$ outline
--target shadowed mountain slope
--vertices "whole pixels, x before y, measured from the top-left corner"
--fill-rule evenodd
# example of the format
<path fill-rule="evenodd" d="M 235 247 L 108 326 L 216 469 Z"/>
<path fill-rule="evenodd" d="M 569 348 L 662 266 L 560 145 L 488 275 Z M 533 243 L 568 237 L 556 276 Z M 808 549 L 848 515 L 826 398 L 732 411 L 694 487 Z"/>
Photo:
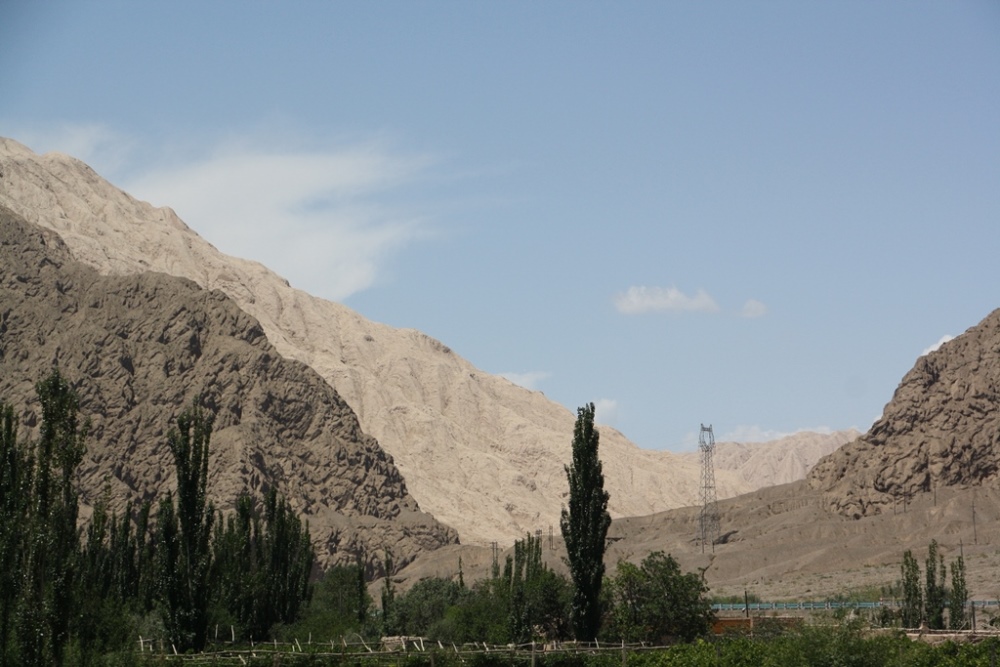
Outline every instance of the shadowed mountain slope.
<path fill-rule="evenodd" d="M 758 490 L 718 502 L 721 541 L 713 546 L 699 542 L 700 507 L 686 507 L 646 516 L 617 519 L 611 525 L 606 563 L 612 570 L 619 559 L 637 562 L 657 549 L 673 554 L 687 571 L 703 570 L 713 594 L 741 597 L 746 590 L 770 601 L 827 599 L 861 589 L 875 590 L 899 582 L 902 553 L 910 548 L 921 562 L 932 539 L 937 541 L 947 563 L 964 553 L 971 596 L 979 600 L 1000 600 L 1000 413 L 1000 309 L 962 335 L 917 360 L 870 431 L 821 460 L 805 480 Z M 467 580 L 488 574 L 490 554 L 449 545 L 432 558 L 418 558 L 400 579 L 404 584 L 430 574 L 449 576 L 455 572 L 457 557 L 462 554 Z M 545 559 L 558 569 L 565 551 L 557 532 Z"/>
<path fill-rule="evenodd" d="M 103 276 L 76 261 L 58 235 L 31 224 L 0 205 L 0 400 L 14 406 L 21 418 L 23 437 L 31 436 L 38 424 L 39 407 L 33 386 L 55 365 L 73 382 L 81 400 L 81 413 L 92 422 L 85 459 L 79 472 L 83 503 L 90 506 L 108 490 L 114 508 L 120 509 L 127 499 L 149 499 L 176 487 L 173 462 L 165 437 L 177 414 L 197 397 L 216 415 L 211 454 L 209 490 L 219 508 L 229 507 L 244 488 L 257 494 L 275 486 L 308 519 L 321 562 L 350 561 L 358 550 L 372 556 L 391 546 L 399 563 L 457 540 L 456 533 L 420 511 L 393 462 L 373 438 L 363 433 L 352 411 L 326 382 L 304 364 L 282 358 L 269 343 L 260 325 L 220 292 L 203 290 L 191 281 L 153 272 L 130 276 Z"/>
<path fill-rule="evenodd" d="M 1000 467 L 1000 310 L 996 310 L 977 325 L 934 351 L 918 359 L 915 365 L 904 377 L 880 418 L 865 435 L 824 459 L 813 469 L 808 478 L 812 487 L 823 491 L 831 507 L 845 515 L 857 517 L 889 511 L 894 504 L 946 487 L 977 485 L 995 480 Z"/>
<path fill-rule="evenodd" d="M 224 255 L 189 228 L 168 208 L 155 208 L 115 188 L 80 161 L 58 154 L 37 155 L 15 141 L 0 138 L 0 201 L 35 223 L 59 233 L 77 259 L 106 275 L 132 275 L 153 270 L 187 278 L 207 289 L 221 290 L 258 321 L 277 353 L 312 367 L 352 406 L 364 431 L 374 436 L 392 457 L 421 508 L 457 530 L 465 543 L 510 542 L 528 532 L 556 527 L 567 487 L 563 464 L 569 461 L 574 414 L 546 397 L 479 370 L 442 343 L 412 329 L 398 329 L 369 321 L 350 309 L 297 290 L 261 264 Z M 698 456 L 641 450 L 612 428 L 602 427 L 601 451 L 613 516 L 642 515 L 697 502 L 700 480 Z M 839 433 L 819 437 L 821 450 L 800 454 L 817 444 L 811 439 L 772 449 L 773 458 L 758 457 L 753 474 L 720 466 L 716 476 L 719 497 L 727 497 L 786 480 L 798 465 L 785 457 L 815 459 L 852 437 Z"/>

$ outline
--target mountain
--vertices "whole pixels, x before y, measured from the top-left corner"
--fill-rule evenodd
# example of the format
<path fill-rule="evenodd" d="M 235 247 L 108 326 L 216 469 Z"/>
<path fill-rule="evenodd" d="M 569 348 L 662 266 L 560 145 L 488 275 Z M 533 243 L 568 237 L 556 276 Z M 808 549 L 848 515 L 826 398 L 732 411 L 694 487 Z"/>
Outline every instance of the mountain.
<path fill-rule="evenodd" d="M 33 386 L 54 364 L 76 386 L 82 415 L 91 421 L 86 454 L 79 471 L 82 502 L 90 508 L 107 493 L 113 509 L 121 510 L 127 500 L 154 499 L 177 487 L 166 435 L 178 413 L 198 397 L 216 415 L 211 447 L 209 490 L 219 508 L 231 508 L 240 490 L 260 494 L 276 487 L 309 522 L 321 564 L 352 559 L 355 553 L 367 553 L 373 570 L 378 568 L 374 555 L 391 546 L 399 563 L 409 562 L 420 552 L 458 541 L 456 533 L 422 512 L 408 492 L 401 474 L 375 440 L 362 432 L 353 412 L 324 380 L 304 364 L 282 358 L 268 341 L 260 325 L 221 292 L 204 290 L 191 281 L 158 273 L 103 277 L 74 259 L 61 239 L 0 205 L 0 399 L 18 410 L 24 438 L 38 431 L 40 407 Z"/>
<path fill-rule="evenodd" d="M 32 222 L 58 233 L 78 260 L 104 274 L 124 276 L 156 271 L 189 279 L 206 289 L 222 291 L 259 323 L 277 353 L 313 368 L 353 409 L 364 432 L 373 435 L 392 458 L 421 508 L 455 529 L 465 543 L 509 542 L 528 533 L 556 526 L 566 491 L 564 464 L 569 461 L 574 414 L 544 396 L 479 370 L 444 344 L 412 329 L 398 329 L 372 322 L 344 306 L 305 294 L 257 262 L 229 257 L 199 237 L 170 208 L 157 208 L 135 199 L 108 183 L 82 162 L 60 154 L 37 155 L 11 139 L 0 139 L 0 201 Z M 614 429 L 601 426 L 601 452 L 613 516 L 642 515 L 699 502 L 700 474 L 698 456 L 641 450 Z M 795 458 L 800 445 L 788 441 L 771 462 L 758 467 L 753 475 L 720 466 L 716 478 L 718 497 L 733 496 L 771 483 L 795 464 L 783 462 L 781 454 Z M 825 440 L 834 446 L 851 438 L 836 433 Z"/>
<path fill-rule="evenodd" d="M 722 475 L 727 477 L 735 475 L 744 482 L 743 488 L 736 492 L 722 495 L 728 497 L 766 487 L 784 484 L 803 479 L 808 471 L 823 457 L 835 451 L 844 444 L 857 438 L 860 434 L 854 428 L 830 433 L 800 432 L 784 436 L 775 440 L 764 442 L 720 442 L 716 444 L 713 461 L 717 476 Z M 700 457 L 699 451 L 680 455 L 692 459 Z"/>
<path fill-rule="evenodd" d="M 894 505 L 941 488 L 977 485 L 996 479 L 1000 468 L 1000 341 L 1000 310 L 996 310 L 976 326 L 919 359 L 902 380 L 880 418 L 866 434 L 820 462 L 809 474 L 809 482 L 813 488 L 823 491 L 831 507 L 848 516 L 857 517 L 889 511 Z"/>
<path fill-rule="evenodd" d="M 637 562 L 654 550 L 673 554 L 687 571 L 702 571 L 713 595 L 743 597 L 745 590 L 766 600 L 827 600 L 856 591 L 872 592 L 898 583 L 903 552 L 909 549 L 922 561 L 933 539 L 948 564 L 963 555 L 973 600 L 1000 599 L 1000 585 L 995 574 L 1000 563 L 1000 377 L 1000 313 L 999 309 L 960 336 L 920 359 L 903 378 L 880 418 L 869 431 L 820 460 L 804 479 L 718 501 L 721 540 L 705 547 L 699 540 L 699 507 L 680 508 L 646 516 L 619 518 L 612 523 L 605 563 L 611 571 L 619 560 Z M 429 557 L 420 556 L 400 576 L 401 586 L 428 575 L 452 576 L 461 555 L 467 581 L 488 574 L 492 559 L 489 551 L 451 545 Z M 563 567 L 564 546 L 557 535 L 545 542 L 547 562 L 555 568 Z M 744 459 L 745 450 L 720 446 L 715 460 Z"/>

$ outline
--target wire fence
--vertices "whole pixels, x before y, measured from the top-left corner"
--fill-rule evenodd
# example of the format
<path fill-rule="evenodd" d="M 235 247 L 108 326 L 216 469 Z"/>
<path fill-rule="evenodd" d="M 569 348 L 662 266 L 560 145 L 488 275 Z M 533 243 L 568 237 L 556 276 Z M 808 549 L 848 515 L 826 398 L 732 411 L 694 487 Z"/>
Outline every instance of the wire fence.
<path fill-rule="evenodd" d="M 572 642 L 537 642 L 524 644 L 492 645 L 484 643 L 447 644 L 418 637 L 389 637 L 376 644 L 359 641 L 302 642 L 298 640 L 280 642 L 275 640 L 256 644 L 239 645 L 228 642 L 211 642 L 204 652 L 193 654 L 180 654 L 160 640 L 139 637 L 138 643 L 148 662 L 173 662 L 191 666 L 210 665 L 293 665 L 297 664 L 338 665 L 357 665 L 361 667 L 446 667 L 450 665 L 519 665 L 535 667 L 539 662 L 564 664 L 567 658 L 596 658 L 599 663 L 627 665 L 630 656 L 643 652 L 665 650 L 667 646 L 641 643 L 633 644 L 612 644 Z"/>

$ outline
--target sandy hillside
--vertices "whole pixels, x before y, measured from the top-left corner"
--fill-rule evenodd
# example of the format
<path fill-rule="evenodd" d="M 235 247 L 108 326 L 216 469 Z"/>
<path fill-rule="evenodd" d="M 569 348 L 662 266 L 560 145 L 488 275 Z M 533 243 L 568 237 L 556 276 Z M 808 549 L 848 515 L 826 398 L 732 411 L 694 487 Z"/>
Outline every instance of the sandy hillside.
<path fill-rule="evenodd" d="M 0 139 L 0 201 L 32 222 L 58 232 L 77 259 L 105 274 L 127 275 L 153 270 L 191 279 L 203 287 L 222 291 L 259 322 L 278 353 L 309 365 L 331 384 L 354 410 L 365 432 L 373 435 L 391 456 L 421 508 L 456 529 L 464 543 L 508 542 L 527 532 L 556 526 L 566 484 L 562 465 L 568 461 L 574 414 L 537 393 L 481 371 L 440 342 L 414 330 L 396 329 L 367 320 L 348 308 L 298 291 L 261 264 L 227 256 L 199 237 L 168 208 L 157 208 L 135 199 L 108 183 L 82 162 L 60 154 L 37 155 L 13 140 Z M 641 450 L 612 428 L 602 428 L 602 454 L 613 516 L 643 515 L 697 502 L 700 476 L 697 457 Z M 721 466 L 717 473 L 718 497 L 726 497 L 785 480 L 792 465 L 786 462 L 779 456 L 746 475 L 747 465 L 733 471 Z M 850 435 L 836 434 L 822 438 L 825 448 L 849 440 Z M 789 442 L 786 450 L 794 457 L 819 458 L 797 453 L 804 445 Z"/>
<path fill-rule="evenodd" d="M 656 550 L 672 553 L 688 571 L 703 569 L 714 594 L 740 596 L 745 589 L 767 600 L 822 599 L 867 587 L 877 588 L 898 581 L 903 551 L 912 550 L 923 568 L 929 542 L 936 539 L 947 564 L 964 552 L 971 597 L 980 600 L 1000 600 L 1000 431 L 996 407 L 1000 401 L 1000 313 L 999 309 L 938 350 L 918 359 L 899 385 L 880 418 L 867 433 L 829 455 L 813 467 L 806 480 L 760 490 L 719 502 L 721 543 L 706 549 L 699 540 L 699 508 L 692 507 L 614 521 L 610 531 L 606 563 L 611 569 L 619 559 L 637 561 Z M 421 558 L 403 573 L 408 581 L 425 574 L 450 575 L 462 547 L 452 545 L 431 559 Z M 468 576 L 484 575 L 492 554 L 472 553 L 462 561 L 472 564 Z M 547 556 L 554 567 L 561 567 L 562 545 L 556 534 Z"/>
<path fill-rule="evenodd" d="M 214 414 L 207 491 L 218 509 L 231 509 L 241 491 L 260 497 L 275 488 L 308 523 L 320 564 L 351 562 L 360 554 L 374 573 L 381 569 L 380 552 L 391 547 L 398 563 L 407 563 L 418 553 L 458 541 L 455 532 L 419 510 L 399 472 L 374 438 L 363 433 L 352 410 L 313 369 L 275 353 L 258 323 L 221 292 L 204 290 L 189 280 L 152 272 L 126 276 L 102 276 L 74 259 L 59 237 L 0 206 L 0 400 L 16 409 L 22 439 L 37 439 L 41 411 L 34 384 L 56 364 L 79 395 L 81 416 L 89 424 L 83 459 L 76 473 L 84 515 L 105 499 L 114 513 L 123 511 L 127 503 L 157 502 L 176 488 L 175 465 L 166 440 L 178 414 L 196 399 Z"/>
<path fill-rule="evenodd" d="M 699 508 L 682 508 L 648 516 L 618 519 L 612 523 L 605 562 L 610 574 L 619 560 L 637 562 L 656 550 L 674 555 L 686 572 L 703 569 L 712 595 L 741 597 L 746 590 L 768 601 L 793 600 L 824 600 L 855 591 L 893 584 L 899 579 L 903 551 L 911 549 L 923 568 L 929 542 L 936 538 L 948 564 L 964 551 L 971 597 L 978 600 L 1000 600 L 1000 489 L 989 487 L 942 490 L 938 495 L 924 494 L 890 512 L 855 520 L 832 512 L 821 494 L 802 481 L 749 493 L 720 503 L 721 529 L 727 540 L 704 554 L 697 538 Z M 466 582 L 488 576 L 493 556 L 489 548 L 454 545 L 419 557 L 394 579 L 403 590 L 425 576 L 456 577 L 460 556 Z M 553 568 L 566 574 L 564 545 L 557 531 L 551 541 L 543 534 L 544 560 Z M 976 523 L 972 519 L 972 503 L 976 505 Z M 509 551 L 499 553 L 501 563 Z"/>

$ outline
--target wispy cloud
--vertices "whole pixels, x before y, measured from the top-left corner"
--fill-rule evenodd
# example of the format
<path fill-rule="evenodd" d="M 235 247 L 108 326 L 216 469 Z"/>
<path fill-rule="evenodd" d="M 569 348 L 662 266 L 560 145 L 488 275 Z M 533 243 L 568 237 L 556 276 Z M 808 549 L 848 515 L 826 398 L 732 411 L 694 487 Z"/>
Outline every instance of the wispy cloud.
<path fill-rule="evenodd" d="M 595 409 L 595 421 L 611 426 L 614 426 L 617 420 L 619 407 L 618 401 L 614 399 L 601 398 L 594 401 Z"/>
<path fill-rule="evenodd" d="M 511 382 L 529 390 L 536 390 L 539 382 L 551 377 L 551 373 L 542 371 L 531 371 L 523 373 L 507 372 L 498 374 Z"/>
<path fill-rule="evenodd" d="M 954 339 L 954 336 L 946 334 L 939 339 L 936 343 L 927 348 L 923 350 L 920 356 L 924 356 L 939 349 L 943 345 L 948 342 Z"/>
<path fill-rule="evenodd" d="M 763 303 L 755 299 L 748 299 L 740 311 L 740 316 L 744 318 L 759 318 L 764 316 L 768 311 L 767 306 Z"/>
<path fill-rule="evenodd" d="M 639 314 L 657 311 L 688 311 L 715 312 L 720 309 L 713 298 L 703 290 L 699 290 L 692 296 L 686 295 L 675 287 L 659 287 L 633 286 L 615 296 L 615 305 L 618 311 L 624 314 Z"/>
<path fill-rule="evenodd" d="M 426 216 L 406 204 L 393 204 L 401 188 L 427 175 L 435 161 L 426 155 L 404 155 L 380 141 L 358 142 L 347 146 L 301 149 L 302 138 L 282 143 L 282 130 L 263 128 L 235 134 L 218 142 L 200 145 L 190 138 L 160 146 L 140 145 L 129 137 L 99 124 L 63 124 L 9 129 L 10 135 L 36 152 L 58 151 L 80 159 L 133 195 L 158 206 L 171 206 L 194 230 L 225 253 L 262 262 L 301 289 L 334 300 L 342 300 L 376 283 L 384 275 L 387 258 L 408 244 L 432 233 Z"/>
<path fill-rule="evenodd" d="M 206 157 L 147 172 L 124 185 L 134 195 L 157 205 L 169 206 L 196 231 L 226 253 L 263 262 L 298 287 L 333 300 L 341 300 L 376 283 L 386 256 L 429 232 L 421 215 L 384 204 L 393 190 L 418 177 L 432 163 L 428 158 L 398 155 L 376 143 L 329 150 L 311 151 L 268 150 L 244 143 L 221 148 Z"/>
<path fill-rule="evenodd" d="M 37 153 L 57 152 L 72 156 L 86 163 L 106 177 L 110 177 L 121 169 L 131 158 L 136 146 L 134 140 L 101 124 L 93 123 L 62 123 L 53 125 L 25 127 L 9 127 L 4 132 Z"/>

